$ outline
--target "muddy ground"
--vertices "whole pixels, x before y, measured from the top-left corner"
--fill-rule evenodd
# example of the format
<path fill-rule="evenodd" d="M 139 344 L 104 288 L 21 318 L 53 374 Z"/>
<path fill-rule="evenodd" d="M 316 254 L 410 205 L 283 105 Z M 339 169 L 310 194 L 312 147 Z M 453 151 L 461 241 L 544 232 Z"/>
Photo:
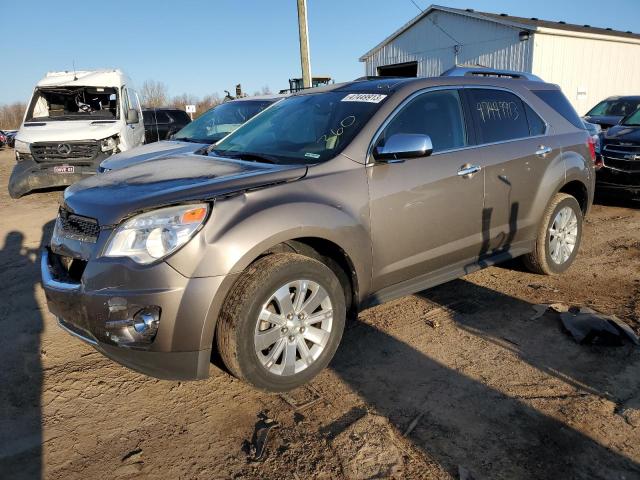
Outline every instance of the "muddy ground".
<path fill-rule="evenodd" d="M 531 321 L 534 304 L 561 301 L 617 315 L 638 331 L 640 327 L 640 205 L 607 202 L 596 205 L 584 228 L 584 241 L 576 264 L 563 276 L 548 278 L 525 273 L 517 263 L 490 268 L 431 290 L 365 311 L 348 325 L 336 359 L 309 386 L 282 396 L 256 391 L 212 367 L 210 380 L 194 383 L 161 381 L 145 377 L 115 364 L 59 329 L 47 310 L 39 279 L 38 254 L 44 230 L 55 216 L 60 191 L 34 194 L 17 201 L 9 199 L 6 188 L 13 160 L 9 149 L 0 155 L 0 478 L 152 478 L 175 479 L 251 478 L 274 479 L 339 478 L 459 478 L 461 468 L 479 478 L 640 479 L 640 348 L 579 346 L 561 330 L 558 314 L 550 313 Z M 262 459 L 252 462 L 254 428 L 274 420 L 278 426 L 270 429 Z"/>

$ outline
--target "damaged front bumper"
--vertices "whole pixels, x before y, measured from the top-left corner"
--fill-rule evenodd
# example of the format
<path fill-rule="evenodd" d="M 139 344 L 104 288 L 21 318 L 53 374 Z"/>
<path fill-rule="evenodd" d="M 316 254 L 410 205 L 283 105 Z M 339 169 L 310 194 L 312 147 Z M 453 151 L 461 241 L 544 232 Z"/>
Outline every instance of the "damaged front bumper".
<path fill-rule="evenodd" d="M 30 155 L 25 155 L 15 164 L 9 180 L 8 189 L 11 197 L 17 199 L 30 192 L 41 189 L 68 186 L 88 176 L 95 175 L 99 164 L 111 155 L 111 152 L 101 152 L 89 161 L 78 162 L 73 159 L 58 162 L 44 161 L 38 162 Z M 65 171 L 73 169 L 72 173 Z"/>
<path fill-rule="evenodd" d="M 212 345 L 202 345 L 203 332 L 213 297 L 225 277 L 186 278 L 164 262 L 142 268 L 120 259 L 94 259 L 85 264 L 81 281 L 70 280 L 56 268 L 57 255 L 47 248 L 42 252 L 41 265 L 42 281 L 49 309 L 56 316 L 61 327 L 94 347 L 106 356 L 127 367 L 153 377 L 164 379 L 187 380 L 202 379 L 208 377 Z M 143 330 L 138 333 L 136 323 L 141 312 L 157 312 L 157 330 L 145 338 Z"/>

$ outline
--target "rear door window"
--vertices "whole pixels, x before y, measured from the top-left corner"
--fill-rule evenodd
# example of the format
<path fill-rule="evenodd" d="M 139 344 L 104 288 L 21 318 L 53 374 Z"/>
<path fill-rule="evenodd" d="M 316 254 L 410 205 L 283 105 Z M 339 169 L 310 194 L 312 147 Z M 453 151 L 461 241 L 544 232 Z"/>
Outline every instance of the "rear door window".
<path fill-rule="evenodd" d="M 409 102 L 390 122 L 385 129 L 379 141 L 379 146 L 394 134 L 421 134 L 428 135 L 431 139 L 434 152 L 463 147 L 467 145 L 467 139 L 460 97 L 457 89 L 428 92 L 420 95 Z"/>
<path fill-rule="evenodd" d="M 476 128 L 478 143 L 483 144 L 512 140 L 529 137 L 530 131 L 524 104 L 517 95 L 502 90 L 486 89 L 470 89 L 465 91 L 468 96 L 471 112 Z"/>
<path fill-rule="evenodd" d="M 571 104 L 560 90 L 554 90 L 532 90 L 532 92 L 577 128 L 584 129 L 582 121 Z"/>

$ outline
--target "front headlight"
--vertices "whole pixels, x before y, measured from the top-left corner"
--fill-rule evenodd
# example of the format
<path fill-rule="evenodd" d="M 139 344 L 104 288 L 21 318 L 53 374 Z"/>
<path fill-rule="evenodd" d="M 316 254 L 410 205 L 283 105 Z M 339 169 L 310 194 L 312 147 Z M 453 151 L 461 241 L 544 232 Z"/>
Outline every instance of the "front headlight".
<path fill-rule="evenodd" d="M 178 249 L 188 242 L 207 218 L 208 208 L 207 204 L 188 205 L 163 208 L 138 215 L 126 221 L 117 228 L 111 238 L 104 253 L 105 257 L 128 257 L 140 264 L 148 264 L 165 257 Z"/>
<path fill-rule="evenodd" d="M 101 151 L 104 152 L 115 150 L 117 145 L 116 140 L 114 137 L 111 137 L 101 140 Z"/>

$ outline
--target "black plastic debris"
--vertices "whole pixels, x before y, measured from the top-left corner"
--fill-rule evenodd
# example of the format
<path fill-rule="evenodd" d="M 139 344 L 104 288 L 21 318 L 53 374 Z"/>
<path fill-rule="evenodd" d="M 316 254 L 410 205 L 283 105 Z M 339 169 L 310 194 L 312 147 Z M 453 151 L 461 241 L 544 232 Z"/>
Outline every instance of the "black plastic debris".
<path fill-rule="evenodd" d="M 615 316 L 604 315 L 585 307 L 572 308 L 568 311 L 560 314 L 561 321 L 564 328 L 574 339 L 578 344 L 586 344 L 612 346 L 622 346 L 627 342 L 631 342 L 636 345 L 640 345 L 640 340 L 633 330 L 627 325 Z"/>
<path fill-rule="evenodd" d="M 248 455 L 248 460 L 253 462 L 261 460 L 265 451 L 269 433 L 271 429 L 279 427 L 278 422 L 268 417 L 266 413 L 262 412 L 258 414 L 258 422 L 255 424 L 254 431 L 251 442 L 245 440 L 242 445 L 242 450 Z"/>

